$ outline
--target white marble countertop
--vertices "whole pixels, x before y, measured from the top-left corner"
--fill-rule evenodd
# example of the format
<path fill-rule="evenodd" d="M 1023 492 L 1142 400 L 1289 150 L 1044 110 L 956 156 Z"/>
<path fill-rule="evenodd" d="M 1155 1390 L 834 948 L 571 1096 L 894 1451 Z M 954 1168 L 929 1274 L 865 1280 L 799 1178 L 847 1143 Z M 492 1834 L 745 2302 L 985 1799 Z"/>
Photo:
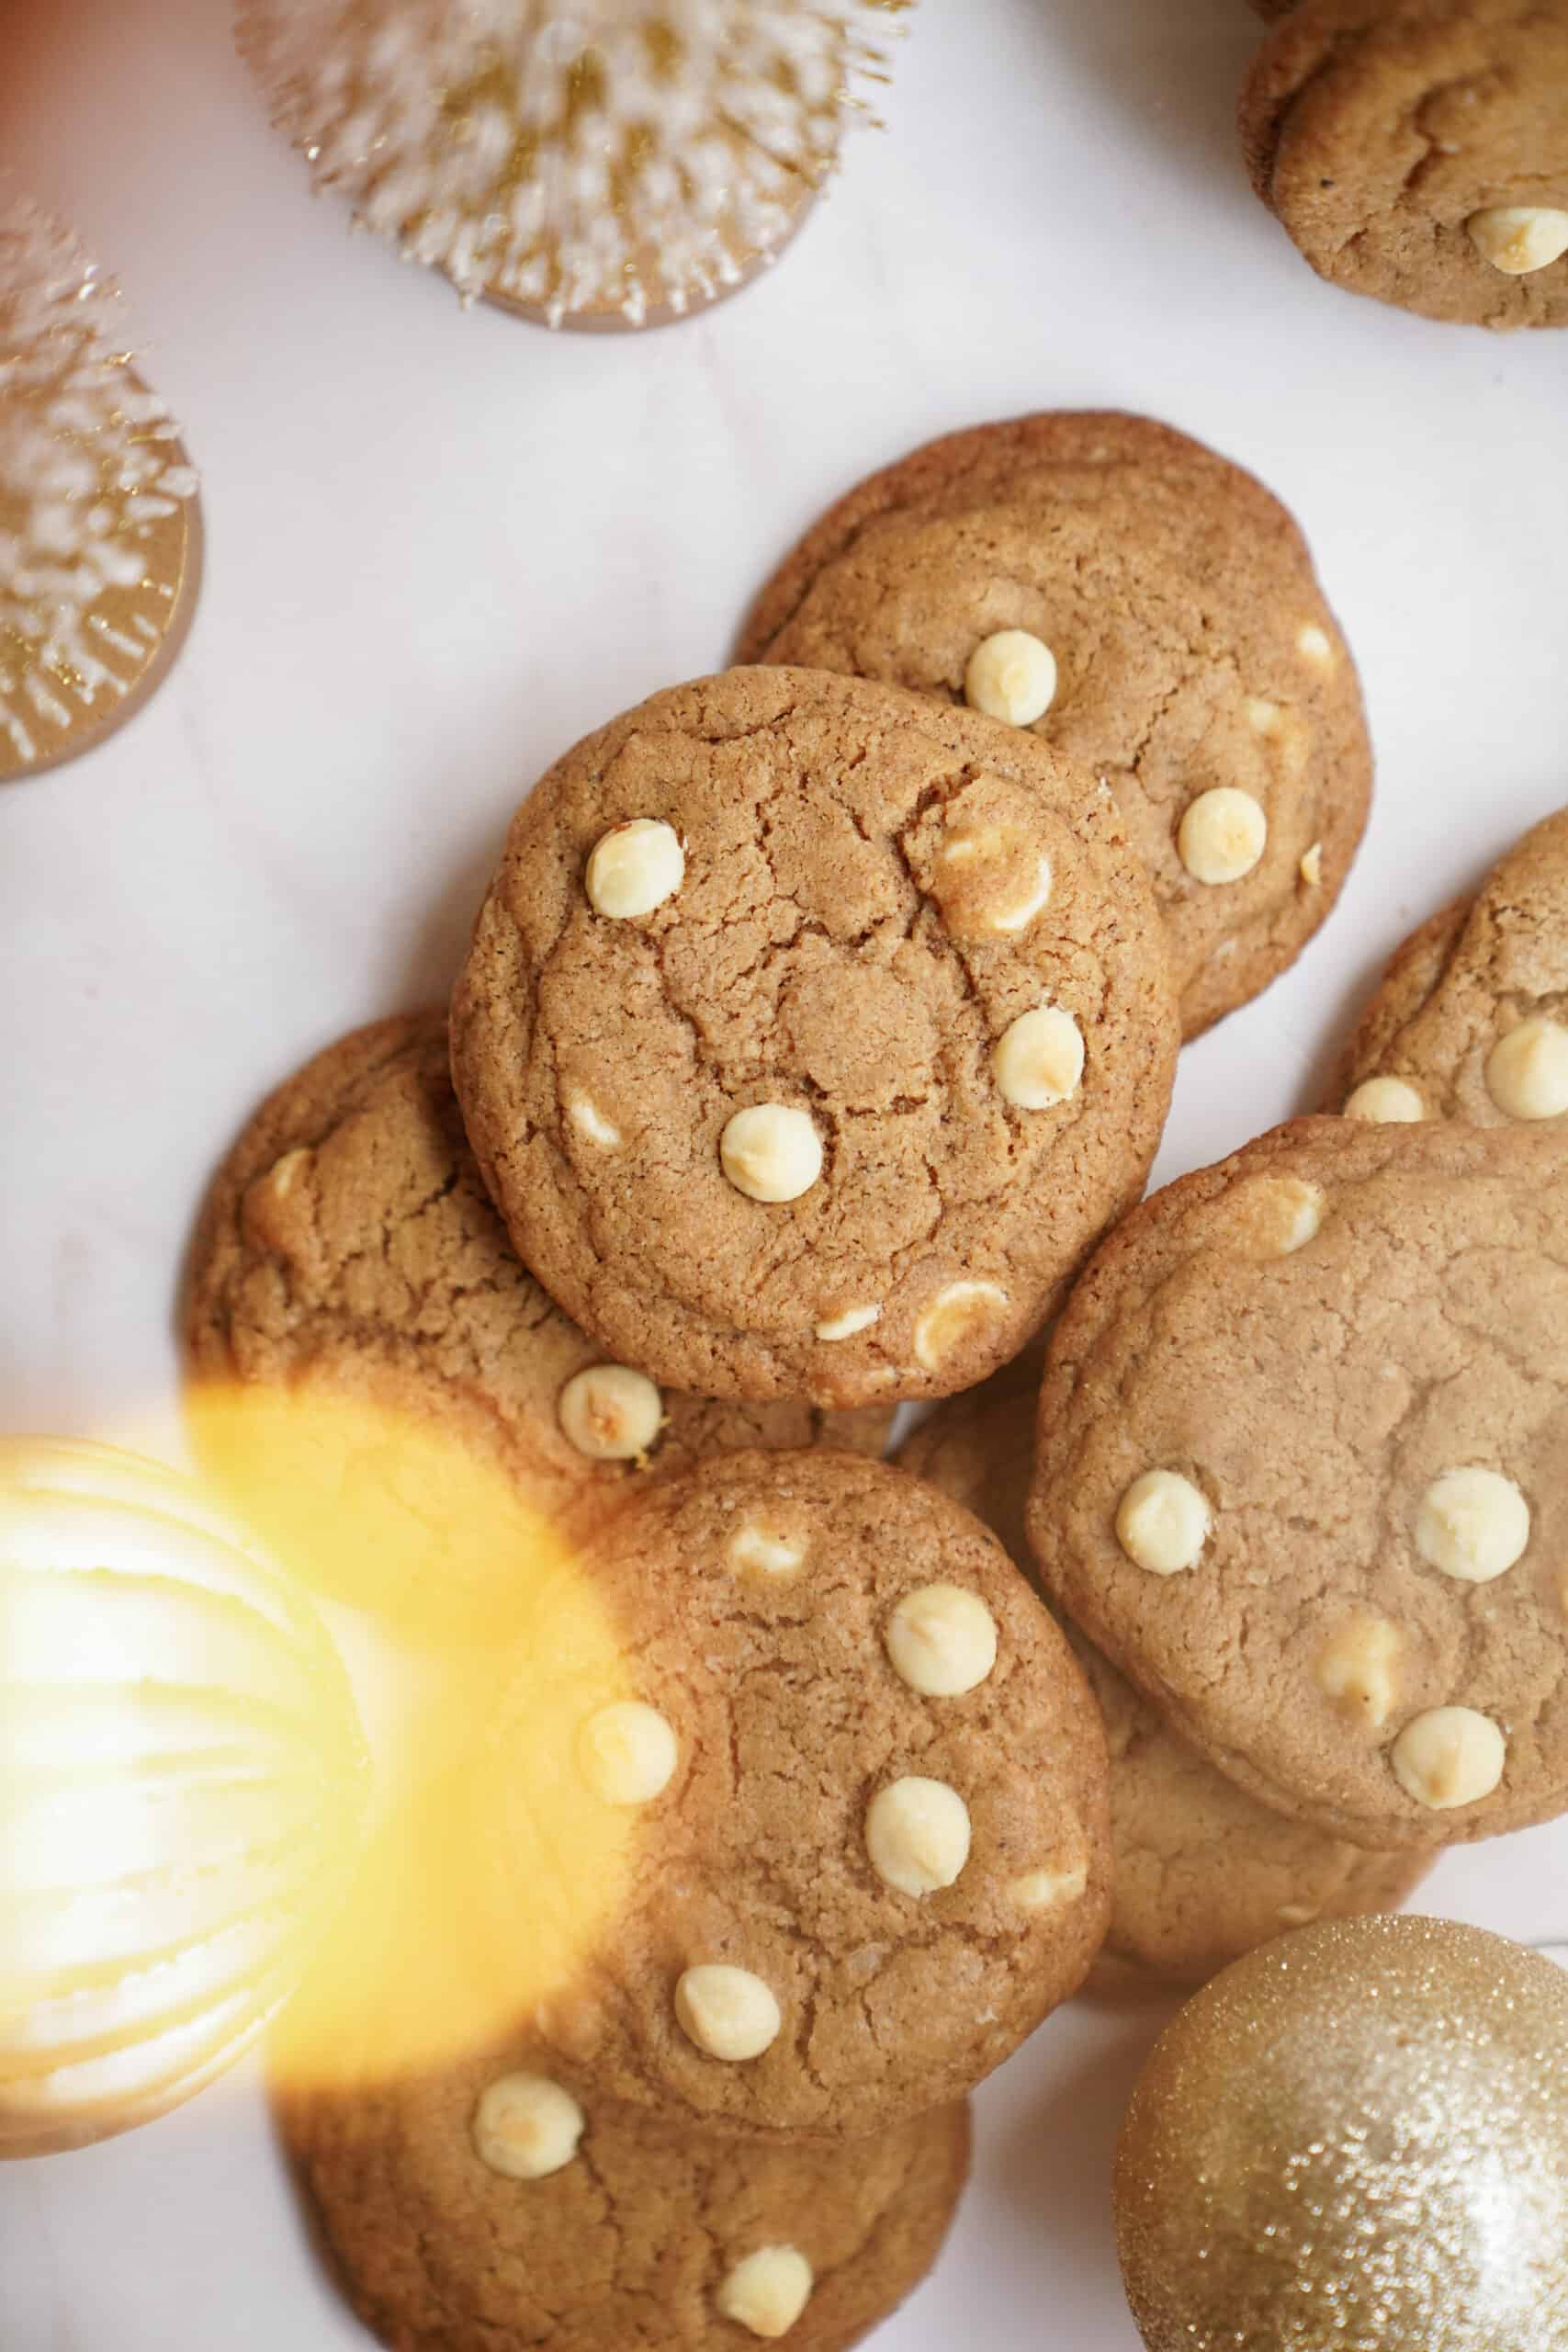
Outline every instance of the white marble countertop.
<path fill-rule="evenodd" d="M 228 0 L 15 0 L 0 12 L 0 150 L 124 277 L 158 383 L 175 403 L 204 475 L 210 568 L 193 638 L 173 682 L 132 727 L 86 762 L 0 794 L 0 1427 L 140 1434 L 173 1445 L 172 1289 L 196 1200 L 216 1157 L 261 1091 L 333 1035 L 446 983 L 507 814 L 530 780 L 575 737 L 651 688 L 720 664 L 745 598 L 808 516 L 863 472 L 938 431 L 1032 406 L 1111 403 L 1155 412 L 1254 468 L 1296 508 L 1363 669 L 1381 763 L 1374 825 L 1341 911 L 1291 976 L 1186 1055 L 1160 1173 L 1203 1162 L 1301 1105 L 1374 966 L 1414 921 L 1472 881 L 1512 835 L 1568 797 L 1568 334 L 1505 340 L 1409 319 L 1320 286 L 1248 194 L 1231 129 L 1235 86 L 1258 29 L 1237 0 L 923 0 L 886 106 L 887 132 L 857 140 L 840 187 L 775 274 L 700 322 L 643 338 L 554 338 L 454 299 L 361 241 L 269 134 L 228 42 Z M 0 2342 L 15 2352 L 344 2352 L 366 2341 L 313 2268 L 250 2069 L 175 2116 L 101 2150 L 0 2169 Z M 1105 2169 L 1122 2103 L 1162 2013 L 1071 2009 L 982 2093 L 976 2180 L 935 2278 L 876 2338 L 881 2352 L 928 2352 L 971 2335 L 995 2352 L 1136 2352 L 1111 2256 Z M 1568 1935 L 1568 1825 L 1450 1856 L 1431 1883 L 1427 1905 L 1534 1939 Z"/>

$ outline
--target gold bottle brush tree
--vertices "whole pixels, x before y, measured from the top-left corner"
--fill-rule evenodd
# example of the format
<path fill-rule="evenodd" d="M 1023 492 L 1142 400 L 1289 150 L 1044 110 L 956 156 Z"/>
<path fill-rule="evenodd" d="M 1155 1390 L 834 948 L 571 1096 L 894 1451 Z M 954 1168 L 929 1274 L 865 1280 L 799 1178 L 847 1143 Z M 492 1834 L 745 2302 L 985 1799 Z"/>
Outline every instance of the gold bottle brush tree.
<path fill-rule="evenodd" d="M 405 257 L 442 270 L 467 300 L 482 298 L 552 325 L 639 327 L 680 317 L 724 297 L 773 260 L 835 167 L 847 124 L 869 114 L 862 85 L 886 77 L 887 34 L 913 0 L 237 0 L 238 43 L 265 92 L 275 123 L 306 156 L 317 186 L 346 196 L 359 222 L 395 243 Z"/>

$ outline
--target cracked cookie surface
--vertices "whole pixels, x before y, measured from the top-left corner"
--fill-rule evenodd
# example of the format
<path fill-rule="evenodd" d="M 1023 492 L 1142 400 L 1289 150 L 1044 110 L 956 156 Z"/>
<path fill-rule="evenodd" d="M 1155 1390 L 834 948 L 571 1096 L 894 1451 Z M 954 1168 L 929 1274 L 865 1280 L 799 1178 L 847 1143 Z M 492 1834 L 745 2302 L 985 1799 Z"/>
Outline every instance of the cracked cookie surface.
<path fill-rule="evenodd" d="M 1110 1750 L 1113 1894 L 1110 1928 L 1089 1981 L 1108 1993 L 1141 1978 L 1198 1983 L 1263 1941 L 1313 1920 L 1393 1907 L 1405 1898 L 1427 1867 L 1422 1855 L 1381 1855 L 1329 1837 L 1258 1803 L 1202 1758 L 1076 1627 L 1063 1626 L 1104 1715 Z M 939 1486 L 993 1529 L 1021 1569 L 1032 1572 L 1025 1528 L 1042 1365 L 1033 1355 L 970 1395 L 945 1402 L 907 1441 L 897 1458 L 900 1465 Z"/>
<path fill-rule="evenodd" d="M 449 1080 L 446 1015 L 435 1012 L 384 1019 L 332 1045 L 273 1093 L 248 1123 L 214 1179 L 193 1248 L 182 1312 L 186 1369 L 196 1382 L 321 1389 L 438 1422 L 479 1454 L 498 1460 L 526 1498 L 570 1537 L 581 1537 L 632 1485 L 731 1447 L 832 1444 L 880 1453 L 892 1417 L 885 1408 L 829 1416 L 801 1403 L 749 1407 L 667 1392 L 649 1408 L 662 1415 L 639 1456 L 604 1459 L 584 1452 L 562 1424 L 562 1397 L 605 1362 L 604 1352 L 567 1319 L 515 1258 L 468 1147 Z M 619 1442 L 602 1416 L 584 1431 L 567 1405 L 567 1420 L 593 1445 Z"/>
<path fill-rule="evenodd" d="M 453 1069 L 471 1142 L 519 1250 L 564 1308 L 612 1351 L 670 1384 L 711 1395 L 799 1397 L 842 1408 L 952 1390 L 977 1380 L 1022 1344 L 1093 1240 L 1140 1192 L 1168 1108 L 1177 1041 L 1175 1011 L 1153 902 L 1108 793 L 1045 746 L 987 720 L 855 680 L 779 668 L 732 672 L 658 695 L 567 753 L 518 811 L 453 1002 Z"/>
<path fill-rule="evenodd" d="M 1046 1588 L 1203 1755 L 1260 1800 L 1368 1848 L 1427 1847 L 1550 1819 L 1568 1802 L 1568 1145 L 1554 1132 L 1301 1120 L 1153 1196 L 1099 1253 L 1053 1335 L 1042 1397 L 1029 1530 Z"/>
<path fill-rule="evenodd" d="M 1253 64 L 1239 104 L 1242 141 L 1256 189 L 1315 270 L 1335 283 L 1429 317 L 1498 328 L 1568 326 L 1568 4 L 1563 0 L 1301 0 L 1271 31 Z"/>
<path fill-rule="evenodd" d="M 999 2063 L 1086 1974 L 1110 1909 L 1104 1736 L 1089 1690 L 1051 1616 L 980 1522 L 931 1488 L 881 1464 L 824 1452 L 722 1457 L 636 1498 L 584 1555 L 584 1569 L 621 1630 L 637 1702 L 668 1724 L 674 1762 L 637 1810 L 628 1896 L 574 1983 L 537 2019 L 569 2085 L 716 2129 L 853 2136 L 960 2095 Z M 525 1790 L 516 1825 L 498 1831 L 491 1897 L 500 1931 L 527 1914 L 533 1830 Z M 489 1774 L 503 1791 L 511 1732 L 504 1704 L 491 1729 Z"/>
<path fill-rule="evenodd" d="M 852 490 L 810 530 L 761 592 L 742 636 L 741 656 L 858 673 L 961 704 L 975 650 L 998 633 L 1025 631 L 1054 657 L 1055 694 L 1029 730 L 1111 781 L 1131 840 L 1152 876 L 1188 1036 L 1249 999 L 1292 962 L 1333 908 L 1362 832 L 1371 785 L 1371 758 L 1354 664 L 1315 578 L 1308 548 L 1289 513 L 1256 480 L 1192 439 L 1142 416 L 1064 411 L 978 427 L 931 443 Z M 1215 862 L 1198 842 L 1213 791 L 1244 795 L 1258 839 Z"/>
<path fill-rule="evenodd" d="M 400 2352 L 452 2352 L 481 2343 L 494 2352 L 729 2352 L 783 2332 L 795 2352 L 840 2352 L 895 2307 L 930 2267 L 952 2218 L 968 2165 L 969 2121 L 961 2101 L 852 2144 L 759 2144 L 660 2127 L 649 2119 L 588 2097 L 580 2108 L 551 2083 L 548 2051 L 518 2042 L 423 2077 L 278 2100 L 280 2129 L 344 2289 L 365 2323 Z"/>
<path fill-rule="evenodd" d="M 1427 921 L 1398 949 L 1358 1023 L 1338 1075 L 1333 1109 L 1343 1109 L 1368 1082 L 1391 1080 L 1413 1090 L 1425 1119 L 1459 1119 L 1483 1126 L 1568 1125 L 1568 810 L 1557 811 L 1521 838 L 1499 861 L 1474 899 L 1456 902 Z"/>

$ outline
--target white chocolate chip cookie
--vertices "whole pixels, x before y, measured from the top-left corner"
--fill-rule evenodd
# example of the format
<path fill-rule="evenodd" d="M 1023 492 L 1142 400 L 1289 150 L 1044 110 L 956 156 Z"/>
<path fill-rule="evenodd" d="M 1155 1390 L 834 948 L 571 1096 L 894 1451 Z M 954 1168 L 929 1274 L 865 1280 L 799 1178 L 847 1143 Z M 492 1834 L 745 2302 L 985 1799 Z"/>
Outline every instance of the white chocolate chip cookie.
<path fill-rule="evenodd" d="M 1331 1835 L 1374 1848 L 1416 1849 L 1513 1829 L 1568 1810 L 1568 1617 L 1562 1570 L 1568 1518 L 1568 1140 L 1547 1125 L 1383 1124 L 1326 1118 L 1295 1123 L 1150 1197 L 1092 1262 L 1051 1339 L 1030 1526 L 1047 1589 L 1213 1764 L 1258 1798 Z M 1237 1245 L 1262 1182 L 1313 1188 L 1317 1221 L 1299 1247 L 1270 1256 Z"/>

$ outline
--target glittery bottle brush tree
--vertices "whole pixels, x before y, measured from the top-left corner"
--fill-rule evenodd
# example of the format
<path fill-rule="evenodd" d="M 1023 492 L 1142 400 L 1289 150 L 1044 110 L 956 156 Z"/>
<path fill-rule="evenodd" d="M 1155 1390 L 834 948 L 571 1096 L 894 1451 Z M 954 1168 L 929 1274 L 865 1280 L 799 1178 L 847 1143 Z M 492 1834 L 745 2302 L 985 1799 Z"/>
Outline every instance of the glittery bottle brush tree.
<path fill-rule="evenodd" d="M 136 374 L 118 295 L 71 233 L 8 184 L 0 181 L 0 782 L 42 770 L 91 747 L 137 709 L 164 675 L 186 634 L 198 582 L 201 537 L 196 481 L 165 404 Z"/>
<path fill-rule="evenodd" d="M 317 185 L 348 198 L 357 221 L 395 243 L 405 257 L 442 270 L 468 301 L 479 297 L 552 325 L 639 328 L 686 315 L 738 288 L 779 253 L 836 165 L 846 127 L 869 114 L 863 86 L 886 77 L 888 35 L 913 0 L 236 0 L 238 44 L 264 90 L 275 122 L 305 155 Z"/>

